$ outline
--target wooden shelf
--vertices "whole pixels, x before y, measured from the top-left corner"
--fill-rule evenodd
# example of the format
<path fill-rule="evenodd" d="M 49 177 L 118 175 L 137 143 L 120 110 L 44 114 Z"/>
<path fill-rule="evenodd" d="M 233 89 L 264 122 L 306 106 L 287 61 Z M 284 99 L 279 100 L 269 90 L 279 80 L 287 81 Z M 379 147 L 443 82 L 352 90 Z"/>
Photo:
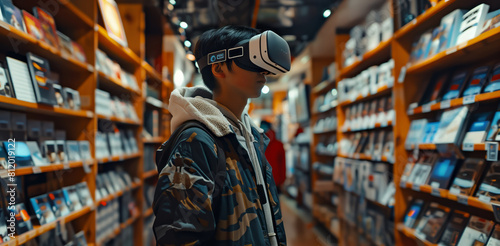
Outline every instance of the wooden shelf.
<path fill-rule="evenodd" d="M 143 213 L 143 217 L 146 218 L 152 215 L 153 213 L 153 208 L 151 208 L 153 207 L 149 208 Z"/>
<path fill-rule="evenodd" d="M 432 27 L 425 25 L 421 24 L 424 23 L 429 22 L 433 19 L 438 23 L 444 15 L 454 9 L 452 5 L 456 2 L 459 2 L 456 0 L 449 0 L 445 1 L 441 1 L 434 6 L 428 9 L 422 14 L 420 15 L 411 22 L 407 24 L 398 30 L 394 34 L 394 39 L 400 39 L 404 37 L 409 37 L 416 38 L 415 33 L 423 29 L 425 30 Z"/>
<path fill-rule="evenodd" d="M 390 95 L 392 91 L 392 87 L 384 86 L 380 88 L 379 88 L 376 93 L 372 94 L 368 94 L 365 98 L 361 95 L 358 96 L 355 101 L 348 100 L 340 103 L 340 106 L 343 107 L 350 106 L 350 105 L 366 101 L 376 98 L 388 95 Z"/>
<path fill-rule="evenodd" d="M 161 75 L 149 64 L 145 61 L 142 61 L 142 66 L 144 70 L 145 70 L 148 77 L 155 80 L 159 82 L 163 82 Z"/>
<path fill-rule="evenodd" d="M 319 131 L 313 132 L 313 134 L 317 134 L 318 135 L 323 134 L 336 133 L 337 131 L 337 129 L 333 129 L 331 130 Z"/>
<path fill-rule="evenodd" d="M 78 168 L 83 167 L 83 163 L 82 161 L 79 161 L 75 162 L 68 162 L 68 164 L 61 164 L 63 163 L 55 164 L 49 164 L 45 166 L 39 166 L 27 167 L 17 168 L 15 171 L 16 176 L 21 176 L 33 174 L 52 172 L 56 171 L 63 170 Z M 94 160 L 90 161 L 92 162 L 88 162 L 89 166 L 94 164 Z"/>
<path fill-rule="evenodd" d="M 377 162 L 384 162 L 393 163 L 389 161 L 387 157 L 384 156 L 380 159 L 376 159 L 371 156 L 363 154 L 355 154 L 351 156 L 340 154 L 337 155 L 340 157 L 352 159 L 361 160 L 365 160 Z"/>
<path fill-rule="evenodd" d="M 143 139 L 143 143 L 148 144 L 161 144 L 165 141 L 167 140 L 162 137 L 155 137 L 150 139 L 144 138 Z"/>
<path fill-rule="evenodd" d="M 388 122 L 384 124 L 378 123 L 377 122 L 373 128 L 363 129 L 356 130 L 352 130 L 349 128 L 345 131 L 341 131 L 344 133 L 352 133 L 366 131 L 379 130 L 391 127 L 393 126 L 393 122 L 392 121 L 388 121 Z"/>
<path fill-rule="evenodd" d="M 151 171 L 144 172 L 143 177 L 143 179 L 148 179 L 154 177 L 158 175 L 158 171 L 156 170 L 149 170 Z"/>
<path fill-rule="evenodd" d="M 338 155 L 336 154 L 327 153 L 321 152 L 315 152 L 315 154 L 319 156 L 330 157 L 335 157 Z"/>
<path fill-rule="evenodd" d="M 418 149 L 423 150 L 436 150 L 437 148 L 436 144 L 428 143 L 424 144 L 418 144 Z M 478 144 L 474 144 L 473 149 L 474 150 L 463 150 L 463 149 L 461 150 L 467 152 L 478 151 L 486 151 L 486 144 L 484 143 L 480 143 Z M 414 144 L 412 144 L 408 150 L 412 150 L 415 149 L 416 145 Z M 500 147 L 499 145 L 499 149 L 500 151 Z"/>
<path fill-rule="evenodd" d="M 111 53 L 111 56 L 119 58 L 120 62 L 130 64 L 137 67 L 142 66 L 142 60 L 129 48 L 121 46 L 120 44 L 110 37 L 107 32 L 103 27 L 99 25 L 95 25 L 95 29 L 98 34 L 98 39 L 99 45 L 103 47 L 106 51 Z"/>
<path fill-rule="evenodd" d="M 34 229 L 20 235 L 16 236 L 13 240 L 0 244 L 0 246 L 13 246 L 22 245 L 26 243 L 26 242 L 35 238 L 56 228 L 59 223 L 63 225 L 87 214 L 91 211 L 91 207 L 87 206 L 82 209 L 78 211 L 72 213 L 64 217 L 59 218 L 52 222 L 44 225 L 33 225 Z"/>
<path fill-rule="evenodd" d="M 421 106 L 417 107 L 412 110 L 408 110 L 408 115 L 417 115 L 430 112 L 437 111 L 443 109 L 455 107 L 465 105 L 476 102 L 483 102 L 498 99 L 500 99 L 500 91 L 493 92 L 480 94 L 474 96 L 470 96 L 463 98 L 459 98 L 444 102 L 438 102 L 433 104 Z"/>
<path fill-rule="evenodd" d="M 16 53 L 20 53 L 31 52 L 48 60 L 51 68 L 57 68 L 57 71 L 61 73 L 79 73 L 83 72 L 90 73 L 94 71 L 94 67 L 90 64 L 81 62 L 72 57 L 68 57 L 62 56 L 60 51 L 44 42 L 39 40 L 32 36 L 7 24 L 6 22 L 0 21 L 0 44 L 4 47 L 12 47 L 11 42 L 19 43 L 18 49 Z"/>
<path fill-rule="evenodd" d="M 125 189 L 109 195 L 101 199 L 95 203 L 96 208 L 97 207 L 102 203 L 106 203 L 112 200 L 114 200 L 120 197 L 126 192 L 133 190 L 141 186 L 141 182 L 133 182 L 131 186 Z"/>
<path fill-rule="evenodd" d="M 12 98 L 4 96 L 0 96 L 0 108 L 3 108 L 11 110 L 40 114 L 58 116 L 66 116 L 83 118 L 87 118 L 89 119 L 94 117 L 94 113 L 92 111 L 84 110 L 73 110 L 65 108 L 55 107 L 48 105 L 41 104 L 28 102 L 19 100 L 15 98 Z"/>
<path fill-rule="evenodd" d="M 345 67 L 341 70 L 340 75 L 343 78 L 349 78 L 354 76 L 373 65 L 377 65 L 386 61 L 391 58 L 391 43 L 393 39 L 391 37 L 390 39 L 382 42 L 374 49 L 365 53 L 362 58 L 358 61 L 354 63 L 349 66 Z"/>
<path fill-rule="evenodd" d="M 145 103 L 146 101 L 146 105 L 148 105 L 154 107 L 158 109 L 163 109 L 163 102 L 155 98 L 151 97 L 147 97 Z"/>
<path fill-rule="evenodd" d="M 140 96 L 141 91 L 137 91 L 125 84 L 121 81 L 115 78 L 113 78 L 107 75 L 101 71 L 98 71 L 98 79 L 99 89 L 103 89 L 114 94 L 128 93 L 132 93 L 133 95 Z"/>
<path fill-rule="evenodd" d="M 126 222 L 122 223 L 120 227 L 122 231 L 123 230 L 125 229 L 129 226 L 135 223 L 141 216 L 139 215 L 128 219 Z"/>
<path fill-rule="evenodd" d="M 314 116 L 315 115 L 318 115 L 326 113 L 331 111 L 337 108 L 338 104 L 338 101 L 333 101 L 335 102 L 332 102 L 329 108 L 321 110 L 317 110 L 313 111 Z"/>
<path fill-rule="evenodd" d="M 480 200 L 479 198 L 470 196 L 461 195 L 457 195 L 449 192 L 449 190 L 437 188 L 435 188 L 429 185 L 417 185 L 410 183 L 405 183 L 400 187 L 413 190 L 419 192 L 430 194 L 434 196 L 439 197 L 460 203 L 468 206 L 477 208 L 488 211 L 493 212 L 492 202 L 487 203 Z M 493 202 L 500 205 L 500 202 Z"/>
<path fill-rule="evenodd" d="M 109 120 L 116 123 L 131 125 L 136 126 L 140 126 L 141 124 L 142 123 L 138 122 L 128 119 L 122 119 L 114 116 L 110 117 L 104 115 L 98 114 L 97 113 L 98 119 L 100 119 Z"/>
<path fill-rule="evenodd" d="M 330 90 L 334 88 L 335 88 L 336 82 L 333 80 L 327 80 L 321 82 L 312 89 L 311 92 L 314 94 L 318 94 L 318 95 L 327 93 Z"/>
<path fill-rule="evenodd" d="M 498 43 L 500 40 L 500 26 L 484 33 L 473 39 L 441 52 L 430 58 L 408 68 L 406 76 L 416 74 L 420 74 L 428 72 L 438 71 L 443 68 L 447 68 L 461 64 L 465 58 L 475 54 L 482 54 L 485 56 L 493 53 L 498 52 Z"/>
<path fill-rule="evenodd" d="M 140 153 L 137 153 L 133 154 L 128 154 L 121 156 L 115 156 L 104 158 L 98 159 L 98 164 L 104 164 L 114 162 L 123 161 L 127 160 L 141 157 L 143 155 Z"/>

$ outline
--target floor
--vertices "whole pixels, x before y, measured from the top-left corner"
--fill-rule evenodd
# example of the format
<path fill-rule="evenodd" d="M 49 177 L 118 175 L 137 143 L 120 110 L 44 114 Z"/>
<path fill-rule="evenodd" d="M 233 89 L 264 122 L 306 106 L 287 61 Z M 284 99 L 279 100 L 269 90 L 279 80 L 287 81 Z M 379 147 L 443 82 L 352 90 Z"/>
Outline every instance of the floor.
<path fill-rule="evenodd" d="M 297 208 L 295 201 L 287 197 L 282 195 L 280 198 L 282 210 L 282 216 L 284 221 L 284 225 L 287 237 L 287 246 L 322 246 L 333 245 L 329 241 L 328 236 L 325 236 L 315 228 L 314 223 L 310 215 L 302 210 Z"/>

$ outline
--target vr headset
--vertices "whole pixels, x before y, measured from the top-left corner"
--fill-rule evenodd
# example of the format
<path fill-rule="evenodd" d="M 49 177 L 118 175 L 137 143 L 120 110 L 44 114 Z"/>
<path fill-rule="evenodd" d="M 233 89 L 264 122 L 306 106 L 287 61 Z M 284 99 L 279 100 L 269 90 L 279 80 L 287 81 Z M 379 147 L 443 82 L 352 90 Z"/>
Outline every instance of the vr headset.
<path fill-rule="evenodd" d="M 201 72 L 205 67 L 216 63 L 220 63 L 229 60 L 234 60 L 237 66 L 249 71 L 258 72 L 268 72 L 274 75 L 289 72 L 291 64 L 290 50 L 286 41 L 278 35 L 272 31 L 267 31 L 254 36 L 250 39 L 241 41 L 234 47 L 229 49 L 225 49 L 210 53 L 196 61 Z"/>

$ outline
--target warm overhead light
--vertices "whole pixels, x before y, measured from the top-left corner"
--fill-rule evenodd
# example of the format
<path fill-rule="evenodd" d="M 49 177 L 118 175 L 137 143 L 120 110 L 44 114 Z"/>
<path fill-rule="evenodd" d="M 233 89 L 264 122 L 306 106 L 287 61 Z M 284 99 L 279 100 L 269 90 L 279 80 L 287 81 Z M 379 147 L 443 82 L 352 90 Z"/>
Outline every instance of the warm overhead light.
<path fill-rule="evenodd" d="M 169 11 L 173 11 L 174 9 L 174 5 L 170 4 L 169 3 L 167 7 Z"/>
<path fill-rule="evenodd" d="M 169 3 L 173 5 L 176 5 L 176 1 L 174 0 L 169 0 Z"/>
<path fill-rule="evenodd" d="M 331 15 L 331 10 L 328 9 L 324 11 L 323 15 L 326 19 L 327 18 Z"/>
<path fill-rule="evenodd" d="M 192 44 L 191 43 L 189 40 L 185 40 L 184 43 L 185 46 L 189 48 L 189 46 L 190 48 Z"/>
<path fill-rule="evenodd" d="M 188 24 L 186 22 L 182 21 L 181 23 L 180 21 L 180 26 L 181 28 L 186 29 L 188 28 Z"/>
<path fill-rule="evenodd" d="M 262 87 L 262 93 L 264 94 L 268 94 L 270 90 L 268 86 L 267 85 L 264 85 L 263 89 Z"/>
<path fill-rule="evenodd" d="M 195 60 L 195 56 L 193 54 L 189 53 L 187 55 L 186 53 L 186 58 L 191 61 L 194 61 Z"/>
<path fill-rule="evenodd" d="M 294 35 L 283 35 L 283 39 L 286 41 L 291 42 L 296 41 L 296 36 Z"/>

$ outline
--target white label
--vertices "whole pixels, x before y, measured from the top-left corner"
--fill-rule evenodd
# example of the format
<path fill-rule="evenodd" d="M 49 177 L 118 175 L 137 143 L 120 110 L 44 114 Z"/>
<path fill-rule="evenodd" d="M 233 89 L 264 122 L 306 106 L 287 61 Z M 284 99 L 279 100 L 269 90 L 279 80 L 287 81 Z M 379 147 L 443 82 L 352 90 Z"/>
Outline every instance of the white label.
<path fill-rule="evenodd" d="M 431 183 L 431 187 L 434 188 L 438 188 L 439 189 L 440 188 L 440 184 L 437 182 L 435 181 Z"/>
<path fill-rule="evenodd" d="M 403 66 L 400 71 L 399 78 L 398 76 L 398 81 L 399 83 L 403 83 L 405 79 L 407 68 L 407 66 Z"/>
<path fill-rule="evenodd" d="M 412 189 L 419 192 L 421 191 L 420 185 L 418 184 L 413 184 Z"/>
<path fill-rule="evenodd" d="M 9 31 L 10 31 L 10 27 L 9 24 L 3 21 L 0 21 L 0 26 Z"/>
<path fill-rule="evenodd" d="M 87 69 L 88 71 L 93 72 L 94 71 L 94 67 L 92 65 L 88 64 L 87 65 Z"/>
<path fill-rule="evenodd" d="M 32 169 L 33 173 L 36 174 L 42 173 L 42 172 L 39 166 L 33 166 Z"/>
<path fill-rule="evenodd" d="M 92 118 L 93 116 L 93 112 L 89 111 L 87 111 L 86 114 L 88 118 Z"/>
<path fill-rule="evenodd" d="M 486 203 L 490 203 L 491 201 L 491 197 L 483 195 L 479 195 L 478 199 L 483 202 Z"/>
<path fill-rule="evenodd" d="M 68 162 L 64 162 L 63 165 L 63 169 L 66 170 L 71 168 L 69 163 Z"/>
<path fill-rule="evenodd" d="M 498 142 L 486 142 L 485 146 L 486 148 L 486 160 L 489 161 L 498 161 Z"/>
<path fill-rule="evenodd" d="M 83 168 L 85 172 L 86 174 L 87 172 L 87 174 L 91 172 L 92 170 L 90 168 L 89 163 L 88 161 L 90 160 L 85 160 L 87 161 L 83 161 Z"/>
<path fill-rule="evenodd" d="M 427 105 L 423 105 L 422 108 L 422 113 L 426 113 L 431 111 L 431 104 L 425 104 Z"/>
<path fill-rule="evenodd" d="M 402 188 L 406 188 L 406 182 L 402 181 L 400 183 L 400 187 Z"/>
<path fill-rule="evenodd" d="M 451 188 L 450 188 L 449 192 L 452 194 L 459 195 L 460 193 L 460 189 L 456 188 L 457 187 L 453 187 Z"/>
<path fill-rule="evenodd" d="M 5 169 L 5 171 L 0 171 L 0 178 L 7 178 L 8 177 L 8 173 Z"/>
<path fill-rule="evenodd" d="M 414 109 L 408 109 L 407 112 L 408 115 L 413 115 L 414 113 Z"/>
<path fill-rule="evenodd" d="M 457 51 L 457 47 L 456 46 L 452 48 L 451 48 L 446 51 L 446 55 L 449 55 L 456 52 Z"/>
<path fill-rule="evenodd" d="M 412 25 L 416 25 L 417 23 L 417 19 L 415 19 L 412 21 Z"/>
<path fill-rule="evenodd" d="M 433 187 L 431 191 L 431 193 L 432 195 L 437 197 L 441 197 L 440 191 L 439 188 Z"/>
<path fill-rule="evenodd" d="M 474 151 L 474 143 L 466 143 L 464 142 L 462 146 L 462 150 L 465 151 Z"/>
<path fill-rule="evenodd" d="M 444 100 L 446 101 L 442 101 L 440 104 L 440 109 L 446 109 L 450 107 L 451 105 L 451 100 Z"/>
<path fill-rule="evenodd" d="M 388 126 L 388 122 L 386 121 L 385 121 L 381 123 L 381 127 L 387 127 Z"/>
<path fill-rule="evenodd" d="M 475 96 L 477 95 L 469 95 L 471 96 L 467 96 L 463 98 L 463 103 L 464 105 L 471 104 L 475 102 Z"/>
<path fill-rule="evenodd" d="M 458 197 L 458 201 L 457 199 L 458 203 L 460 203 L 466 205 L 468 205 L 468 197 L 461 195 L 456 196 Z"/>

